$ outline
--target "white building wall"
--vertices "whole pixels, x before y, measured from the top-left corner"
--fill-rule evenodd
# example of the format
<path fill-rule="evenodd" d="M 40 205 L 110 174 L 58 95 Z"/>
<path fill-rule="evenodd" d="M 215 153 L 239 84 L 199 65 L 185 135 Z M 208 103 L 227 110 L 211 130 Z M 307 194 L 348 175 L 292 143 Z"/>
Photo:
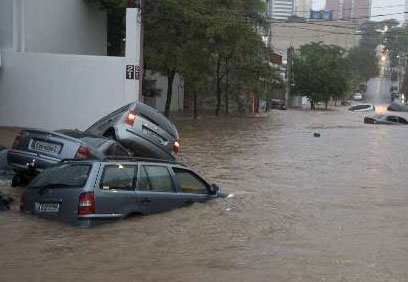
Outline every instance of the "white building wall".
<path fill-rule="evenodd" d="M 25 41 L 25 52 L 32 52 L 56 53 L 71 54 L 96 55 L 106 55 L 107 49 L 107 42 L 106 29 L 107 23 L 106 12 L 101 10 L 94 6 L 83 0 L 23 0 L 23 10 Z"/>
<path fill-rule="evenodd" d="M 0 125 L 44 128 L 45 129 L 72 128 L 85 129 L 98 119 L 125 104 L 135 100 L 135 94 L 125 94 L 124 87 L 125 83 L 124 58 L 118 57 L 106 57 L 28 53 L 2 52 L 2 66 L 0 70 Z"/>
<path fill-rule="evenodd" d="M 13 36 L 13 28 L 12 30 L 13 22 L 13 0 L 0 0 L 0 50 L 3 49 L 10 49 L 12 48 Z"/>

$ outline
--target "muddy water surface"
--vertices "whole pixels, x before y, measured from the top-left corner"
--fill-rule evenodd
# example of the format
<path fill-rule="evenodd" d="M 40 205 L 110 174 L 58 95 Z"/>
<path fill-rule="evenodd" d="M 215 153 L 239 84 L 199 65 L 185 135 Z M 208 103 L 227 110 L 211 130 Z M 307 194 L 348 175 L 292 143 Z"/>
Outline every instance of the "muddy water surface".
<path fill-rule="evenodd" d="M 0 214 L 0 281 L 272 281 L 408 281 L 408 196 L 407 151 L 408 127 L 369 125 L 362 124 L 363 114 L 351 113 L 339 108 L 333 111 L 311 113 L 304 111 L 274 111 L 264 117 L 230 117 L 224 118 L 204 117 L 198 120 L 182 119 L 177 121 L 182 143 L 180 159 L 193 167 L 207 179 L 218 184 L 224 192 L 232 193 L 232 197 L 152 216 L 134 217 L 117 223 L 89 229 L 80 229 L 21 214 L 15 210 Z M 314 132 L 321 133 L 321 138 L 312 137 Z"/>

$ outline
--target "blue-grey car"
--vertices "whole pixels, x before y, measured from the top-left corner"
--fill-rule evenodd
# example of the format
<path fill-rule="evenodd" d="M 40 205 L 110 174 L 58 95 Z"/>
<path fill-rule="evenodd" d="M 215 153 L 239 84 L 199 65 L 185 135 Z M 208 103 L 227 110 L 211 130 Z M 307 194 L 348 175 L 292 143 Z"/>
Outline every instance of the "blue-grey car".
<path fill-rule="evenodd" d="M 81 226 L 90 226 L 135 214 L 147 214 L 161 212 L 190 205 L 196 202 L 203 202 L 218 197 L 218 186 L 207 182 L 196 173 L 184 165 L 172 162 L 154 160 L 132 159 L 132 161 L 124 160 L 91 161 L 91 160 L 63 162 L 55 166 L 46 169 L 32 181 L 22 194 L 20 205 L 20 211 L 58 220 L 71 224 Z"/>

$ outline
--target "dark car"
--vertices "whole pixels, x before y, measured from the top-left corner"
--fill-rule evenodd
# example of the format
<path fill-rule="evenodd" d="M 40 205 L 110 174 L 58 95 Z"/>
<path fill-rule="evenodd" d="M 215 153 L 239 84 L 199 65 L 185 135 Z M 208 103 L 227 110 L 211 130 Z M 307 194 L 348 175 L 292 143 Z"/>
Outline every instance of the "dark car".
<path fill-rule="evenodd" d="M 407 125 L 408 123 L 408 122 L 406 119 L 399 116 L 389 115 L 377 114 L 370 117 L 365 117 L 364 119 L 364 123 L 371 124 L 381 124 L 400 125 Z"/>
<path fill-rule="evenodd" d="M 407 108 L 404 104 L 396 102 L 392 102 L 388 108 L 387 107 L 388 111 L 407 112 Z"/>
<path fill-rule="evenodd" d="M 184 165 L 174 162 L 133 158 L 128 160 L 84 161 L 73 161 L 63 162 L 45 170 L 35 178 L 22 194 L 20 208 L 22 212 L 33 214 L 62 221 L 70 224 L 82 226 L 91 226 L 103 222 L 107 222 L 134 214 L 147 214 L 161 212 L 190 205 L 197 202 L 203 202 L 218 197 L 218 186 L 207 182 L 196 173 Z"/>
<path fill-rule="evenodd" d="M 114 140 L 107 138 L 87 134 L 78 130 L 65 130 L 50 131 L 35 129 L 23 129 L 16 137 L 11 149 L 8 151 L 7 158 L 8 165 L 12 167 L 16 172 L 12 182 L 13 187 L 28 181 L 39 172 L 48 167 L 65 159 L 103 159 L 109 156 L 118 156 L 129 157 L 129 153 L 126 148 Z"/>
<path fill-rule="evenodd" d="M 277 99 L 272 99 L 270 104 L 270 108 L 273 109 L 286 110 L 286 106 L 284 101 Z"/>
<path fill-rule="evenodd" d="M 161 159 L 174 160 L 179 148 L 179 137 L 178 132 L 173 123 L 158 111 L 145 104 L 138 102 L 134 102 L 124 106 L 104 117 L 88 128 L 85 132 L 92 135 L 103 136 L 115 139 L 133 152 L 135 156 Z"/>

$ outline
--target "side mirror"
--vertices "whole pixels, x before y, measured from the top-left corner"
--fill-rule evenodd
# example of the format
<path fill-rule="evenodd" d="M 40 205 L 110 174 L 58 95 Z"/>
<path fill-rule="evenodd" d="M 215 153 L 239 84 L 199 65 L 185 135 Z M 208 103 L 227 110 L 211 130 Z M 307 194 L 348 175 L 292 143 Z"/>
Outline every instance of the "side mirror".
<path fill-rule="evenodd" d="M 210 187 L 210 194 L 212 195 L 216 195 L 219 190 L 219 186 L 215 184 L 211 184 Z"/>

